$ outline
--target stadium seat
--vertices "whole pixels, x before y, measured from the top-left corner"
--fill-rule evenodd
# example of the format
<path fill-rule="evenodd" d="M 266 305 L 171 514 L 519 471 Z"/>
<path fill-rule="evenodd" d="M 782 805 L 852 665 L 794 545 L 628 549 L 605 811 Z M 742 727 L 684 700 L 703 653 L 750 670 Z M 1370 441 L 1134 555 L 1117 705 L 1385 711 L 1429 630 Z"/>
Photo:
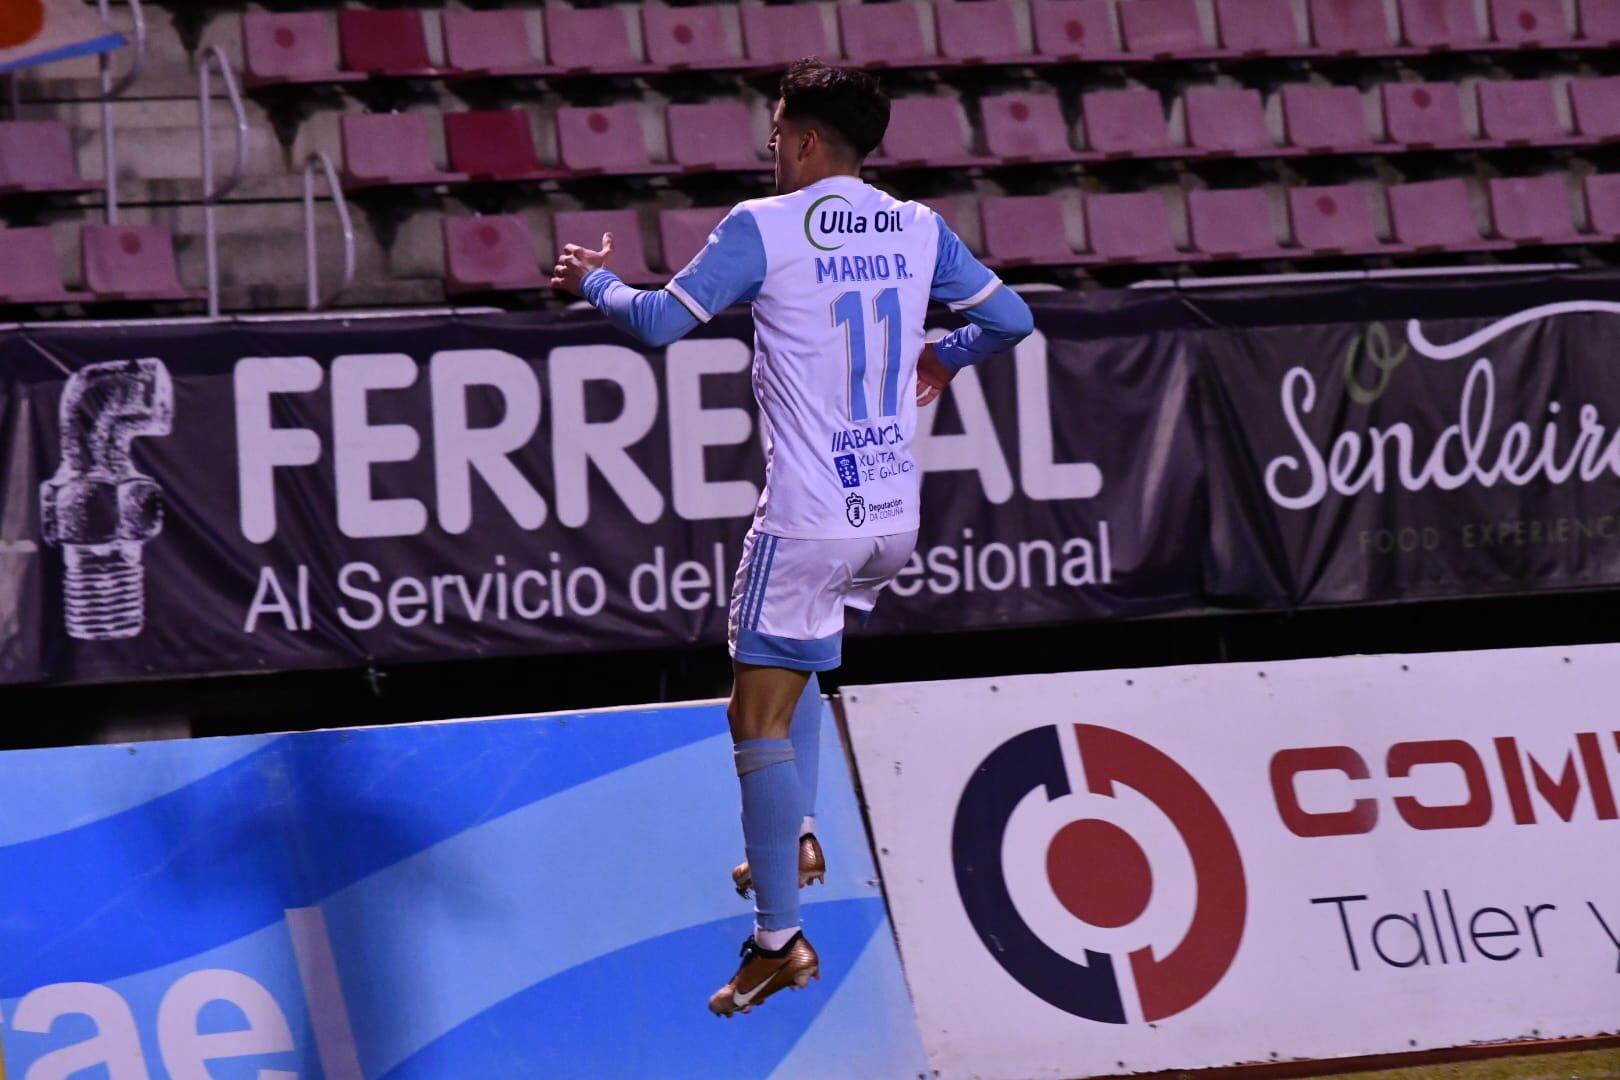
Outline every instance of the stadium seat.
<path fill-rule="evenodd" d="M 1576 79 L 1569 84 L 1576 132 L 1590 139 L 1605 141 L 1620 139 L 1620 76 L 1604 78 Z"/>
<path fill-rule="evenodd" d="M 919 6 L 906 0 L 900 2 L 869 4 L 838 4 L 837 13 L 844 55 L 853 63 L 872 68 L 916 66 L 937 64 L 939 59 L 932 43 L 926 40 Z"/>
<path fill-rule="evenodd" d="M 83 277 L 86 286 L 100 300 L 160 301 L 197 299 L 204 295 L 201 291 L 187 289 L 179 280 L 172 237 L 168 229 L 157 225 L 132 226 L 91 224 L 84 226 L 81 236 Z"/>
<path fill-rule="evenodd" d="M 668 209 L 659 211 L 659 233 L 663 267 L 673 275 L 683 268 L 707 245 L 708 236 L 729 212 L 728 208 L 704 207 L 702 208 Z"/>
<path fill-rule="evenodd" d="M 519 215 L 489 215 L 485 216 L 446 216 L 441 220 L 447 292 L 532 290 L 549 287 L 549 274 L 541 271 L 533 236 L 527 222 Z"/>
<path fill-rule="evenodd" d="M 1468 187 L 1462 179 L 1443 179 L 1390 186 L 1386 189 L 1394 238 L 1417 252 L 1438 251 L 1484 250 L 1512 246 L 1505 242 L 1486 241 L 1481 238 L 1471 205 Z"/>
<path fill-rule="evenodd" d="M 336 35 L 328 14 L 324 12 L 301 12 L 279 13 L 249 12 L 242 16 L 243 51 L 246 82 L 255 86 L 352 81 L 365 78 L 364 74 L 342 71 L 339 66 L 339 53 Z"/>
<path fill-rule="evenodd" d="M 1489 0 L 1487 7 L 1493 40 L 1496 44 L 1530 48 L 1542 48 L 1571 41 L 1565 17 L 1562 0 Z"/>
<path fill-rule="evenodd" d="M 1162 195 L 1150 192 L 1087 195 L 1082 203 L 1089 250 L 1097 256 L 1110 262 L 1187 261 L 1188 256 L 1176 248 L 1170 227 L 1168 212 Z"/>
<path fill-rule="evenodd" d="M 0 194 L 81 192 L 100 188 L 99 184 L 83 180 L 78 173 L 70 131 L 58 120 L 0 122 Z"/>
<path fill-rule="evenodd" d="M 1484 138 L 1506 146 L 1556 143 L 1572 141 L 1560 122 L 1556 95 L 1560 84 L 1548 80 L 1517 80 L 1483 81 L 1476 84 L 1481 128 Z"/>
<path fill-rule="evenodd" d="M 1167 122 L 1158 92 L 1150 90 L 1120 90 L 1116 91 L 1098 91 L 1082 95 L 1081 108 L 1085 131 L 1085 144 L 1090 155 L 1107 158 L 1164 156 L 1180 153 L 1170 145 Z"/>
<path fill-rule="evenodd" d="M 1578 0 L 1579 37 L 1585 44 L 1609 47 L 1620 47 L 1620 0 Z"/>
<path fill-rule="evenodd" d="M 567 243 L 575 243 L 594 250 L 599 248 L 603 234 L 609 232 L 614 235 L 615 247 L 613 270 L 623 281 L 639 284 L 663 279 L 648 268 L 638 217 L 633 209 L 600 211 L 562 211 L 555 214 L 553 224 L 555 246 L 560 251 Z"/>
<path fill-rule="evenodd" d="M 1110 0 L 1033 0 L 1032 13 L 1036 51 L 1041 57 L 1052 60 L 1090 60 L 1119 57 L 1123 55 L 1115 34 Z"/>
<path fill-rule="evenodd" d="M 1067 239 L 1061 198 L 1057 195 L 1031 195 L 1027 196 L 987 197 L 980 200 L 980 211 L 986 257 L 993 263 L 1006 266 L 1021 265 L 1060 265 L 1081 261 Z"/>
<path fill-rule="evenodd" d="M 613 173 L 644 174 L 671 171 L 676 166 L 655 164 L 649 158 L 639 107 L 633 103 L 593 108 L 561 107 L 557 114 L 558 145 L 562 164 L 574 173 Z"/>
<path fill-rule="evenodd" d="M 550 64 L 565 73 L 633 73 L 654 69 L 633 51 L 626 7 L 577 8 L 558 4 L 549 4 L 544 7 L 544 25 Z"/>
<path fill-rule="evenodd" d="M 1122 0 L 1118 7 L 1122 33 L 1126 51 L 1134 56 L 1154 59 L 1191 58 L 1213 54 L 1204 38 L 1194 0 Z"/>
<path fill-rule="evenodd" d="M 1290 188 L 1287 193 L 1289 221 L 1294 243 L 1312 253 L 1322 255 L 1360 255 L 1392 250 L 1404 250 L 1401 246 L 1381 243 L 1375 233 L 1371 206 L 1366 189 L 1356 183 L 1331 186 Z"/>
<path fill-rule="evenodd" d="M 1409 46 L 1430 51 L 1456 50 L 1477 48 L 1485 43 L 1485 38 L 1479 27 L 1473 0 L 1399 0 L 1397 5 L 1403 41 Z"/>
<path fill-rule="evenodd" d="M 945 59 L 968 63 L 1003 63 L 1029 59 L 1029 53 L 1020 40 L 1016 18 L 1010 0 L 973 0 L 967 3 L 956 0 L 935 0 L 934 11 L 940 50 Z"/>
<path fill-rule="evenodd" d="M 1216 190 L 1194 190 L 1188 193 L 1189 228 L 1193 249 L 1216 259 L 1280 258 L 1287 253 L 1279 245 L 1271 219 L 1265 190 L 1258 188 Z"/>
<path fill-rule="evenodd" d="M 1075 159 L 1075 152 L 1069 140 L 1066 122 L 1056 93 L 1012 93 L 986 96 L 981 102 L 985 145 L 991 157 L 1008 163 L 1034 161 L 1066 161 Z"/>
<path fill-rule="evenodd" d="M 737 68 L 745 65 L 740 46 L 740 35 L 734 36 L 726 18 L 732 9 L 718 5 L 702 5 L 683 7 L 670 7 L 659 4 L 648 4 L 641 7 L 645 42 L 649 61 L 658 67 L 672 70 Z"/>
<path fill-rule="evenodd" d="M 1300 34 L 1290 0 L 1216 0 L 1214 9 L 1218 41 L 1223 50 L 1243 56 L 1300 55 L 1310 51 Z"/>
<path fill-rule="evenodd" d="M 1614 174 L 1589 174 L 1583 183 L 1589 223 L 1593 231 L 1603 236 L 1620 238 L 1620 173 Z"/>
<path fill-rule="evenodd" d="M 1386 55 L 1399 52 L 1390 35 L 1382 0 L 1309 0 L 1308 8 L 1313 43 L 1318 47 L 1339 56 Z"/>
<path fill-rule="evenodd" d="M 1460 94 L 1455 83 L 1386 83 L 1379 86 L 1387 136 L 1391 141 L 1420 149 L 1467 147 L 1474 144 L 1464 126 Z"/>
<path fill-rule="evenodd" d="M 746 55 L 753 64 L 770 67 L 782 66 L 808 56 L 817 56 L 830 63 L 840 58 L 838 44 L 828 32 L 823 13 L 826 3 L 806 3 L 789 5 L 747 5 L 741 7 L 742 21 Z"/>
<path fill-rule="evenodd" d="M 666 116 L 671 158 L 675 164 L 688 171 L 753 170 L 767 169 L 772 166 L 760 156 L 748 106 L 739 101 L 717 101 L 700 104 L 674 104 L 667 107 Z"/>
<path fill-rule="evenodd" d="M 1281 95 L 1284 138 L 1289 146 L 1312 153 L 1366 153 L 1377 147 L 1368 137 L 1364 105 L 1360 91 L 1354 86 L 1330 86 L 1314 84 L 1297 84 L 1283 87 Z"/>
<path fill-rule="evenodd" d="M 446 9 L 441 12 L 441 27 L 447 65 L 453 74 L 479 76 L 515 77 L 538 75 L 545 71 L 532 41 L 526 13 L 519 9 L 468 10 Z"/>
<path fill-rule="evenodd" d="M 354 187 L 419 185 L 455 182 L 466 178 L 439 169 L 434 161 L 425 112 L 345 114 L 340 123 L 345 185 Z"/>
<path fill-rule="evenodd" d="M 1240 154 L 1253 155 L 1276 154 L 1284 152 L 1274 144 L 1267 130 L 1262 99 L 1258 90 L 1224 87 L 1203 87 L 1189 90 L 1184 98 L 1188 142 L 1193 149 L 1210 154 Z"/>
<path fill-rule="evenodd" d="M 415 9 L 371 9 L 345 6 L 339 9 L 339 35 L 343 69 L 372 76 L 432 76 L 439 72 L 430 59 L 422 12 Z"/>
<path fill-rule="evenodd" d="M 936 212 L 950 230 L 966 243 L 969 238 L 964 234 L 960 207 L 958 199 L 952 196 L 916 200 Z M 982 255 L 980 249 L 969 244 L 971 250 Z"/>
<path fill-rule="evenodd" d="M 562 171 L 544 166 L 539 159 L 528 113 L 519 109 L 487 110 L 446 113 L 443 119 L 450 169 L 474 180 L 514 181 L 547 179 L 561 175 Z"/>
<path fill-rule="evenodd" d="M 995 163 L 994 158 L 976 154 L 970 142 L 971 132 L 960 103 L 956 98 L 945 96 L 898 97 L 892 101 L 890 122 L 877 154 L 868 159 L 867 164 L 875 167 L 928 165 L 940 167 L 964 167 Z"/>
<path fill-rule="evenodd" d="M 69 290 L 65 287 L 50 231 L 48 227 L 0 228 L 0 303 L 10 304 L 75 302 L 89 299 L 90 293 Z"/>
<path fill-rule="evenodd" d="M 1488 183 L 1489 208 L 1496 236 L 1521 244 L 1573 244 L 1583 242 L 1583 237 L 1574 229 L 1567 178 L 1564 174 L 1554 173 L 1536 177 L 1510 178 L 1491 178 Z"/>

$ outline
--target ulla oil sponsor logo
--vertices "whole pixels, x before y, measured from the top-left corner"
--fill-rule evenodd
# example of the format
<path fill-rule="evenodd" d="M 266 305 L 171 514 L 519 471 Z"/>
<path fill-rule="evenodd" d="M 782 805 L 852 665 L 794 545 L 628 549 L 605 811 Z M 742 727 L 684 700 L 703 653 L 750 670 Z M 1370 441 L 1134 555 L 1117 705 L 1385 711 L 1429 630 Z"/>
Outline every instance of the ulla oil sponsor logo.
<path fill-rule="evenodd" d="M 840 250 L 848 237 L 871 233 L 886 234 L 902 232 L 903 226 L 900 210 L 882 210 L 870 215 L 856 212 L 848 199 L 842 195 L 832 194 L 816 199 L 807 209 L 803 222 L 803 229 L 806 240 L 819 251 L 828 252 Z"/>

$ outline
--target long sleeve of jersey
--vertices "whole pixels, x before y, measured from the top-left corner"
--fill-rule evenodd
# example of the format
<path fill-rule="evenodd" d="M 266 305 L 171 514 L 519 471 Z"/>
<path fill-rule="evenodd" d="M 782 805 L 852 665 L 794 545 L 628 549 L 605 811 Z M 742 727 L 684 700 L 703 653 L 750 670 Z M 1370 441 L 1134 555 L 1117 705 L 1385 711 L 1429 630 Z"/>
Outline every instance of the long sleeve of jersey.
<path fill-rule="evenodd" d="M 931 297 L 946 303 L 951 310 L 961 312 L 971 325 L 953 331 L 935 343 L 936 354 L 947 369 L 957 371 L 1009 350 L 1033 331 L 1033 318 L 1028 306 L 1017 294 L 1006 288 L 995 274 L 977 260 L 944 221 L 936 217 L 939 230 L 939 248 L 931 290 Z"/>
<path fill-rule="evenodd" d="M 679 339 L 732 303 L 756 298 L 765 276 L 765 255 L 757 225 L 749 211 L 737 207 L 718 224 L 702 251 L 661 290 L 638 290 L 627 285 L 605 267 L 590 272 L 581 283 L 585 299 L 602 312 L 612 324 L 651 346 L 660 347 Z"/>

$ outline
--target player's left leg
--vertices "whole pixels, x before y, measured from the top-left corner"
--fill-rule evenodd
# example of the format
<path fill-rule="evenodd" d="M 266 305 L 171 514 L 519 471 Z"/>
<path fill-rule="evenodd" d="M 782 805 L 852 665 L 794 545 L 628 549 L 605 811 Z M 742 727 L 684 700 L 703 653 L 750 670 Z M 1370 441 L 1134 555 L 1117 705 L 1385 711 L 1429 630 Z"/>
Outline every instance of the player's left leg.
<path fill-rule="evenodd" d="M 798 858 L 799 888 L 826 881 L 826 858 L 815 833 L 815 797 L 818 784 L 821 719 L 825 706 L 821 698 L 819 679 L 812 671 L 804 690 L 793 709 L 788 735 L 793 747 L 799 780 L 803 812 L 799 827 Z M 753 887 L 750 862 L 744 861 L 732 870 L 733 886 L 741 897 L 748 898 Z"/>

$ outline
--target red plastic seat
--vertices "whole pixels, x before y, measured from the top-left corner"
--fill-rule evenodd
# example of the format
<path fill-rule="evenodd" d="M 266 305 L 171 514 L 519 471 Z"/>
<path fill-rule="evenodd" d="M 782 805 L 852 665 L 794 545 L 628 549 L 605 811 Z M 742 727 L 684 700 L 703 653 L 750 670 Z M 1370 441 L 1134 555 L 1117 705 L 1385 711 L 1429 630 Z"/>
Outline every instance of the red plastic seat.
<path fill-rule="evenodd" d="M 1160 156 L 1177 153 L 1169 143 L 1168 125 L 1159 95 L 1153 90 L 1124 90 L 1120 91 L 1098 91 L 1082 95 L 1081 106 L 1087 149 L 1094 155 L 1105 157 L 1135 157 Z"/>
<path fill-rule="evenodd" d="M 930 165 L 940 167 L 962 167 L 992 163 L 995 159 L 974 153 L 970 143 L 971 133 L 960 103 L 956 98 L 945 96 L 896 97 L 891 103 L 890 123 L 877 153 L 867 163 L 876 167 Z"/>
<path fill-rule="evenodd" d="M 840 57 L 838 43 L 831 38 L 823 17 L 823 10 L 827 5 L 820 3 L 785 5 L 749 5 L 741 7 L 742 21 L 746 55 L 753 64 L 765 66 L 785 65 L 804 57 L 818 57 L 830 63 Z"/>
<path fill-rule="evenodd" d="M 638 218 L 634 210 L 610 210 L 606 211 L 560 211 L 553 218 L 555 244 L 559 252 L 570 242 L 594 250 L 599 250 L 603 234 L 610 232 L 614 235 L 615 251 L 610 268 L 625 282 L 640 283 L 663 279 L 648 268 Z"/>
<path fill-rule="evenodd" d="M 704 5 L 681 7 L 648 4 L 641 7 L 645 42 L 649 61 L 659 67 L 673 70 L 736 68 L 745 65 L 740 45 L 740 38 L 734 38 L 727 24 L 728 9 L 718 5 Z"/>
<path fill-rule="evenodd" d="M 447 113 L 443 118 L 448 156 L 452 170 L 474 179 L 508 181 L 542 179 L 560 175 L 560 170 L 547 168 L 539 159 L 528 114 L 521 109 L 487 110 Z"/>
<path fill-rule="evenodd" d="M 1382 0 L 1308 0 L 1312 39 L 1317 46 L 1337 55 L 1354 56 L 1366 53 L 1387 54 L 1398 51 L 1390 35 Z"/>
<path fill-rule="evenodd" d="M 81 234 L 84 283 L 99 299 L 152 301 L 197 299 L 204 293 L 186 288 L 179 279 L 172 237 L 167 228 L 155 225 L 86 225 Z"/>
<path fill-rule="evenodd" d="M 0 303 L 60 303 L 86 300 L 92 294 L 66 289 L 49 227 L 29 227 L 23 228 L 0 229 Z"/>
<path fill-rule="evenodd" d="M 1310 51 L 1300 33 L 1290 0 L 1215 0 L 1215 18 L 1218 41 L 1224 50 L 1246 56 L 1297 55 Z"/>
<path fill-rule="evenodd" d="M 674 104 L 667 107 L 666 116 L 671 156 L 675 164 L 686 170 L 698 171 L 749 170 L 769 168 L 770 164 L 760 157 L 748 107 L 740 101 L 694 104 Z"/>
<path fill-rule="evenodd" d="M 1371 205 L 1366 188 L 1355 184 L 1290 188 L 1287 193 L 1290 227 L 1295 244 L 1315 254 L 1368 254 L 1400 247 L 1381 243 L 1375 232 Z"/>
<path fill-rule="evenodd" d="M 1555 173 L 1536 177 L 1490 179 L 1488 185 L 1489 206 L 1496 236 L 1522 244 L 1559 244 L 1580 243 L 1583 239 L 1574 228 L 1567 176 Z"/>
<path fill-rule="evenodd" d="M 1486 42 L 1478 24 L 1473 0 L 1398 0 L 1397 8 L 1402 30 L 1402 38 L 1407 45 L 1430 51 L 1477 48 Z"/>
<path fill-rule="evenodd" d="M 1455 83 L 1384 83 L 1380 88 L 1386 131 L 1390 140 L 1414 148 L 1444 148 L 1470 145 L 1472 141 L 1465 129 L 1459 91 Z"/>
<path fill-rule="evenodd" d="M 719 223 L 730 211 L 726 208 L 702 208 L 668 209 L 659 211 L 659 233 L 663 267 L 673 274 L 685 267 L 707 244 L 708 237 Z"/>
<path fill-rule="evenodd" d="M 1556 94 L 1559 86 L 1552 80 L 1505 80 L 1478 82 L 1477 91 L 1481 127 L 1484 138 L 1503 145 L 1545 144 L 1566 141 L 1570 138 L 1560 123 Z"/>
<path fill-rule="evenodd" d="M 448 292 L 532 290 L 548 287 L 550 275 L 542 273 L 533 236 L 526 220 L 518 215 L 489 215 L 485 216 L 446 216 L 441 220 L 447 288 Z"/>
<path fill-rule="evenodd" d="M 935 18 L 941 54 L 948 59 L 964 62 L 1008 62 L 1028 58 L 1029 53 L 1020 40 L 1013 7 L 1009 0 L 975 0 L 968 2 L 953 0 L 936 0 L 934 6 Z"/>
<path fill-rule="evenodd" d="M 1263 104 L 1259 91 L 1251 89 L 1216 87 L 1189 89 L 1184 99 L 1189 144 L 1195 149 L 1212 154 L 1270 154 L 1279 152 L 1266 129 Z"/>
<path fill-rule="evenodd" d="M 1361 153 L 1371 151 L 1375 146 L 1368 136 L 1363 99 L 1357 87 L 1298 84 L 1284 87 L 1281 92 L 1284 139 L 1291 146 L 1307 152 Z"/>
<path fill-rule="evenodd" d="M 1620 174 L 1589 174 L 1583 183 L 1589 223 L 1593 231 L 1605 236 L 1620 237 Z"/>
<path fill-rule="evenodd" d="M 59 120 L 0 122 L 0 193 L 17 193 L 76 192 L 96 189 L 99 185 L 83 180 L 79 175 L 69 130 Z"/>
<path fill-rule="evenodd" d="M 907 0 L 892 3 L 836 5 L 844 56 L 852 63 L 871 68 L 914 66 L 938 63 L 939 58 L 931 42 L 926 41 L 920 8 Z"/>
<path fill-rule="evenodd" d="M 1086 196 L 1083 205 L 1086 232 L 1090 251 L 1109 262 L 1187 261 L 1187 256 L 1175 247 L 1164 198 L 1155 192 L 1136 192 Z"/>
<path fill-rule="evenodd" d="M 1061 197 L 1055 195 L 1034 195 L 1030 196 L 986 197 L 979 202 L 986 257 L 994 262 L 1005 265 L 1057 265 L 1078 262 L 1080 258 L 1067 241 Z"/>
<path fill-rule="evenodd" d="M 578 8 L 557 4 L 549 4 L 544 7 L 544 24 L 547 49 L 551 65 L 567 73 L 631 73 L 652 69 L 633 49 L 628 20 L 629 16 L 625 7 Z"/>
<path fill-rule="evenodd" d="M 1386 189 L 1394 237 L 1398 242 L 1409 245 L 1416 251 L 1481 250 L 1511 246 L 1505 242 L 1483 241 L 1470 202 L 1468 187 L 1460 178 L 1392 185 Z"/>
<path fill-rule="evenodd" d="M 1493 40 L 1499 44 L 1538 48 L 1572 41 L 1566 21 L 1562 0 L 1489 0 L 1488 9 Z"/>
<path fill-rule="evenodd" d="M 1613 47 L 1620 46 L 1620 0 L 1578 0 L 1579 38 L 1586 44 Z"/>
<path fill-rule="evenodd" d="M 1194 0 L 1122 0 L 1118 9 L 1126 52 L 1134 55 L 1155 58 L 1194 57 L 1208 55 L 1212 52 L 1204 38 Z"/>
<path fill-rule="evenodd" d="M 1576 131 L 1583 136 L 1598 140 L 1611 140 L 1620 138 L 1620 76 L 1606 78 L 1576 79 L 1569 84 Z"/>
<path fill-rule="evenodd" d="M 339 36 L 343 68 L 349 71 L 382 76 L 432 76 L 438 71 L 430 59 L 422 12 L 412 9 L 377 9 L 344 7 L 339 9 Z"/>
<path fill-rule="evenodd" d="M 275 13 L 249 12 L 242 16 L 243 52 L 247 83 L 253 85 L 295 84 L 361 80 L 365 75 L 340 70 L 337 39 L 330 17 L 324 12 Z"/>
<path fill-rule="evenodd" d="M 654 164 L 649 157 L 639 107 L 633 103 L 592 108 L 561 107 L 557 114 L 558 145 L 562 164 L 574 173 L 617 173 L 640 174 L 670 171 L 674 166 Z"/>
<path fill-rule="evenodd" d="M 986 96 L 981 102 L 984 136 L 987 149 L 992 158 L 1007 162 L 1032 161 L 1062 161 L 1075 159 L 1075 152 L 1069 141 L 1067 127 L 1058 97 L 1055 93 L 1012 93 Z"/>
<path fill-rule="evenodd" d="M 457 74 L 510 77 L 541 74 L 545 69 L 534 46 L 525 12 L 519 9 L 467 10 L 445 9 L 440 16 L 447 66 Z"/>
<path fill-rule="evenodd" d="M 1042 57 L 1065 60 L 1114 58 L 1124 55 L 1116 38 L 1109 0 L 1033 0 L 1032 13 L 1036 50 Z"/>
<path fill-rule="evenodd" d="M 1221 259 L 1277 258 L 1283 255 L 1272 224 L 1265 189 L 1194 190 L 1188 193 L 1189 228 L 1193 247 L 1198 252 Z"/>
<path fill-rule="evenodd" d="M 344 114 L 340 124 L 345 183 L 350 186 L 388 186 L 434 184 L 464 180 L 463 176 L 440 170 L 434 161 L 425 112 L 372 114 Z"/>

